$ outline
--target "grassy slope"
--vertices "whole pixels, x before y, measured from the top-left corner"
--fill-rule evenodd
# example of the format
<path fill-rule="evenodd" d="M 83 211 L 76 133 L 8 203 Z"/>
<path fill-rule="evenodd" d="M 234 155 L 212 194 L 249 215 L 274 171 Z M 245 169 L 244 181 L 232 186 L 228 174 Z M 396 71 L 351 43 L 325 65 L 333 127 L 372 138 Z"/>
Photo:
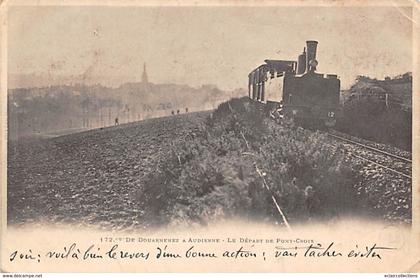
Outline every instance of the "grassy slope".
<path fill-rule="evenodd" d="M 283 223 L 270 197 L 275 197 L 290 223 L 303 222 L 316 218 L 329 219 L 347 214 L 358 215 L 366 211 L 380 217 L 409 221 L 411 207 L 397 211 L 395 203 L 387 201 L 396 193 L 406 197 L 410 194 L 404 182 L 400 187 L 394 176 L 375 170 L 370 166 L 348 158 L 323 134 L 297 128 L 292 124 L 278 125 L 267 119 L 263 108 L 243 97 L 223 104 L 207 119 L 208 113 L 199 113 L 152 120 L 134 124 L 101 130 L 97 130 L 50 139 L 28 142 L 9 146 L 8 205 L 9 223 L 15 224 L 38 220 L 92 224 L 119 229 L 129 227 L 138 228 L 176 223 L 205 224 L 212 220 L 224 217 L 241 217 Z M 304 189 L 310 185 L 315 189 L 315 196 L 309 204 Z M 263 186 L 264 180 L 271 189 L 267 191 Z"/>
<path fill-rule="evenodd" d="M 197 123 L 204 120 L 208 113 L 192 113 L 192 114 L 149 120 L 142 122 L 99 130 L 95 130 L 49 139 L 22 141 L 10 144 L 8 150 L 8 223 L 22 223 L 41 220 L 57 222 L 67 222 L 100 223 L 116 227 L 126 227 L 138 222 L 143 212 L 136 201 L 138 188 L 144 185 L 144 177 L 149 173 L 154 173 L 166 155 L 174 138 L 182 138 L 197 126 Z"/>

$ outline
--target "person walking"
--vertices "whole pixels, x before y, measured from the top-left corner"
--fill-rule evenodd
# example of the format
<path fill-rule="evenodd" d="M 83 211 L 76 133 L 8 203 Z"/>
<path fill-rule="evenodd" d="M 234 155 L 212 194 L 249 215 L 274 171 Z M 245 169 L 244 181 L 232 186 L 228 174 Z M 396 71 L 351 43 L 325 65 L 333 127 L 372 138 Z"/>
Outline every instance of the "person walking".
<path fill-rule="evenodd" d="M 320 201 L 318 197 L 317 196 L 316 192 L 312 186 L 307 186 L 304 191 L 304 195 L 305 199 L 304 203 L 306 211 L 310 220 L 314 218 L 315 217 L 320 216 Z"/>

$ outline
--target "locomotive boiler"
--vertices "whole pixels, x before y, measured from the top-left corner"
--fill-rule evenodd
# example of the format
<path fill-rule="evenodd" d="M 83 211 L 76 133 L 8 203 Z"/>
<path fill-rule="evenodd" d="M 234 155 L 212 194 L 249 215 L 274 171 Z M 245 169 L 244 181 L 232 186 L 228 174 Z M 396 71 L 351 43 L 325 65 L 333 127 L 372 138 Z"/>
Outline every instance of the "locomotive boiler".
<path fill-rule="evenodd" d="M 281 110 L 282 115 L 286 117 L 291 118 L 300 123 L 318 123 L 330 127 L 334 126 L 340 114 L 339 106 L 340 90 L 340 81 L 336 74 L 324 74 L 316 72 L 317 63 L 316 56 L 318 41 L 307 41 L 303 53 L 299 55 L 297 61 L 290 60 L 274 60 L 266 59 L 265 63 L 256 68 L 248 75 L 249 79 L 248 93 L 250 98 Z"/>

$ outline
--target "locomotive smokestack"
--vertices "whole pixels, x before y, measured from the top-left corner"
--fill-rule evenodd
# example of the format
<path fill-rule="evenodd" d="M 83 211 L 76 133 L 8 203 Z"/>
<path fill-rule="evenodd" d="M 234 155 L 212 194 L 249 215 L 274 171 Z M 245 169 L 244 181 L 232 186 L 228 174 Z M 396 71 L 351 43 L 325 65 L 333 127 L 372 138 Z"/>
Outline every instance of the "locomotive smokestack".
<path fill-rule="evenodd" d="M 306 72 L 315 71 L 316 69 L 317 62 L 316 59 L 316 53 L 318 41 L 306 41 L 306 46 L 307 44 L 306 50 L 307 48 L 306 59 Z"/>

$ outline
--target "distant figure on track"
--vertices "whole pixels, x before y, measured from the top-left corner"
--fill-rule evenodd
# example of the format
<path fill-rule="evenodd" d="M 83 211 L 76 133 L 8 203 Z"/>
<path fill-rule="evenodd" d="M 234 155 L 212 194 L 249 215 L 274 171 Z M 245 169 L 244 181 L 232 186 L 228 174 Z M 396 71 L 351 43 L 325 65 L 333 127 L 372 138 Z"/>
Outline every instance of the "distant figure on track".
<path fill-rule="evenodd" d="M 119 121 L 117 116 L 115 119 L 115 125 L 119 125 Z"/>

